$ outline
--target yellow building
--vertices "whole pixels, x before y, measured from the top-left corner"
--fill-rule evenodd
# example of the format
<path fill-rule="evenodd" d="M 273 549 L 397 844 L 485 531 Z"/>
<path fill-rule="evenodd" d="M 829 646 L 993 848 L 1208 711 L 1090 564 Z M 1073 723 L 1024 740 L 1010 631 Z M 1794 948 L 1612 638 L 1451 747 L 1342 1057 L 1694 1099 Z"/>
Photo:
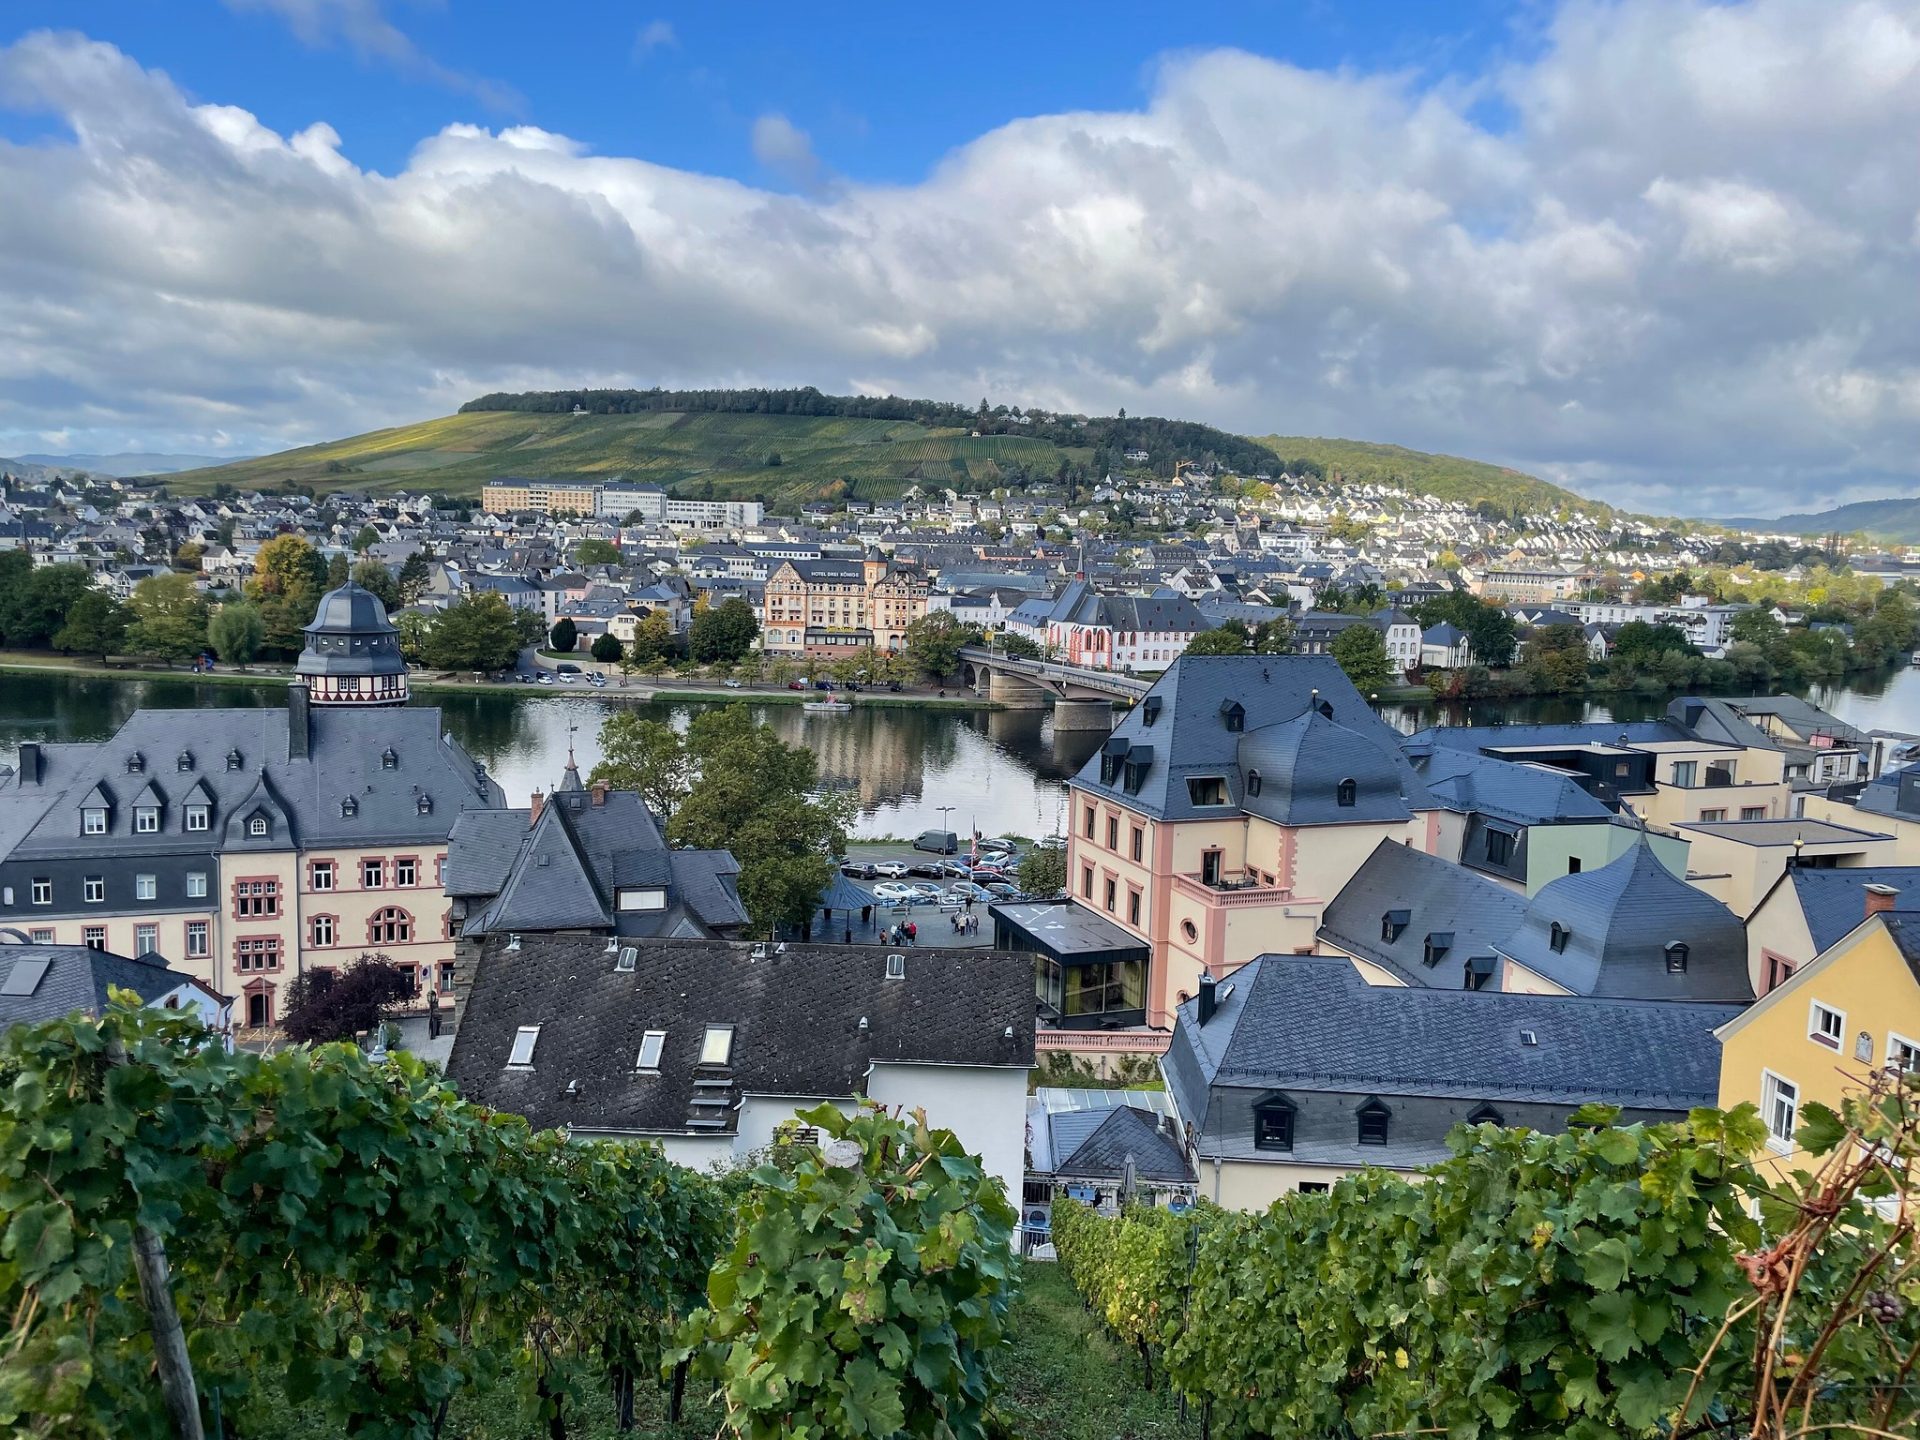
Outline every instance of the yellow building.
<path fill-rule="evenodd" d="M 925 615 L 930 587 L 923 572 L 894 564 L 875 548 L 860 560 L 786 560 L 769 577 L 764 590 L 762 618 L 762 648 L 768 653 L 834 659 L 853 655 L 870 647 L 886 653 L 903 650 L 909 625 Z"/>
<path fill-rule="evenodd" d="M 1878 908 L 1894 899 L 1891 891 L 1871 895 L 1863 922 L 1716 1032 L 1722 1045 L 1719 1104 L 1723 1109 L 1750 1101 L 1758 1106 L 1769 1131 L 1765 1161 L 1779 1170 L 1799 1166 L 1792 1137 L 1806 1105 L 1816 1101 L 1837 1109 L 1846 1091 L 1858 1088 L 1875 1066 L 1920 1071 L 1920 912 Z"/>
<path fill-rule="evenodd" d="M 1637 741 L 1632 748 L 1654 754 L 1656 791 L 1638 807 L 1649 824 L 1666 830 L 1687 823 L 1779 819 L 1791 814 L 1791 790 L 1785 774 L 1786 757 L 1781 751 L 1696 740 Z"/>
<path fill-rule="evenodd" d="M 1687 879 L 1744 918 L 1751 915 L 1761 900 L 1790 866 L 1812 869 L 1855 869 L 1893 864 L 1896 844 L 1890 835 L 1812 820 L 1775 820 L 1755 819 L 1680 824 L 1675 831 L 1690 842 Z"/>
<path fill-rule="evenodd" d="M 489 483 L 483 487 L 482 508 L 486 513 L 497 515 L 527 512 L 555 515 L 560 514 L 593 515 L 596 508 L 596 488 L 589 485 L 553 483 L 534 480 Z"/>

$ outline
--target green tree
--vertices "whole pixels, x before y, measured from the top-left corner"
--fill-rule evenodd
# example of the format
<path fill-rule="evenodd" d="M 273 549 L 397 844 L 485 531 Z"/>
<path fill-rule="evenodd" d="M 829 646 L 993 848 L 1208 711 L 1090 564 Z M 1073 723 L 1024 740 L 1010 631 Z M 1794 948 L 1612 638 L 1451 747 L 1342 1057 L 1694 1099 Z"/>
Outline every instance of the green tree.
<path fill-rule="evenodd" d="M 380 599 L 383 605 L 390 613 L 400 608 L 400 592 L 392 573 L 383 562 L 373 559 L 363 559 L 354 566 L 351 575 L 353 581 Z"/>
<path fill-rule="evenodd" d="M 402 610 L 394 620 L 398 636 L 398 641 L 403 658 L 414 664 L 422 663 L 428 636 L 432 627 L 432 622 L 427 615 L 418 610 Z"/>
<path fill-rule="evenodd" d="M 701 663 L 727 662 L 735 664 L 746 657 L 759 633 L 759 623 L 750 604 L 737 597 L 697 611 L 692 620 L 688 634 L 688 650 L 691 658 Z"/>
<path fill-rule="evenodd" d="M 623 556 L 616 544 L 600 538 L 587 538 L 577 543 L 573 555 L 574 563 L 582 567 L 600 565 L 619 565 L 623 563 Z"/>
<path fill-rule="evenodd" d="M 663 611 L 654 611 L 642 619 L 636 626 L 631 649 L 638 662 L 644 665 L 663 660 L 672 649 L 673 633 L 671 622 Z"/>
<path fill-rule="evenodd" d="M 1293 647 L 1293 626 L 1289 620 L 1281 617 L 1259 623 L 1254 633 L 1253 646 L 1255 652 L 1264 655 L 1289 654 Z"/>
<path fill-rule="evenodd" d="M 189 541 L 179 546 L 174 553 L 172 564 L 175 569 L 188 573 L 196 573 L 200 570 L 205 547 L 197 542 Z"/>
<path fill-rule="evenodd" d="M 1372 624 L 1356 623 L 1347 626 L 1335 636 L 1328 651 L 1362 695 L 1370 694 L 1392 683 L 1394 676 L 1387 654 L 1383 635 Z"/>
<path fill-rule="evenodd" d="M 1048 897 L 1061 893 L 1067 886 L 1066 851 L 1065 845 L 1057 841 L 1048 841 L 1032 848 L 1022 858 L 1018 871 L 1020 888 L 1029 895 Z"/>
<path fill-rule="evenodd" d="M 550 635 L 550 649 L 563 654 L 570 653 L 575 649 L 578 637 L 577 627 L 571 618 L 562 616 L 552 628 Z"/>
<path fill-rule="evenodd" d="M 424 593 L 431 576 L 429 557 L 425 551 L 415 550 L 403 561 L 397 580 L 397 590 L 402 608 L 418 603 Z"/>
<path fill-rule="evenodd" d="M 1041 659 L 1044 652 L 1039 644 L 1026 635 L 1003 631 L 993 637 L 991 644 L 1012 658 Z"/>
<path fill-rule="evenodd" d="M 958 620 L 948 610 L 933 610 L 909 624 L 905 636 L 905 653 L 921 673 L 939 679 L 952 673 L 957 668 L 961 646 L 980 643 L 979 631 Z"/>
<path fill-rule="evenodd" d="M 594 639 L 589 652 L 592 659 L 603 664 L 616 664 L 623 658 L 624 648 L 619 639 L 610 632 L 603 632 Z"/>
<path fill-rule="evenodd" d="M 125 638 L 133 653 L 182 663 L 205 651 L 207 644 L 207 604 L 191 577 L 177 572 L 151 576 L 136 584 L 130 600 L 134 618 Z"/>
<path fill-rule="evenodd" d="M 619 708 L 602 724 L 599 741 L 602 757 L 591 772 L 591 780 L 604 781 L 615 789 L 638 793 L 652 812 L 664 818 L 671 816 L 688 793 L 694 776 L 694 761 L 680 734 L 669 723 L 645 717 L 634 709 Z"/>
<path fill-rule="evenodd" d="M 327 564 L 305 539 L 296 535 L 280 535 L 262 545 L 256 555 L 254 573 L 246 585 L 246 596 L 260 606 L 266 630 L 263 650 L 285 656 L 297 655 L 304 646 L 304 627 L 312 620 L 327 577 Z"/>
<path fill-rule="evenodd" d="M 334 553 L 327 561 L 325 588 L 334 589 L 348 582 L 351 572 L 351 563 L 346 553 Z"/>
<path fill-rule="evenodd" d="M 230 601 L 214 612 L 208 623 L 209 638 L 220 659 L 225 663 L 244 667 L 252 661 L 259 652 L 265 633 L 264 621 L 258 607 L 247 601 Z"/>
<path fill-rule="evenodd" d="M 65 622 L 51 638 L 53 648 L 68 653 L 89 654 L 100 658 L 123 651 L 133 612 L 104 591 L 89 589 L 78 597 L 67 612 Z"/>
<path fill-rule="evenodd" d="M 513 607 L 512 613 L 516 634 L 521 648 L 537 647 L 547 640 L 547 624 L 539 611 L 529 606 Z"/>
<path fill-rule="evenodd" d="M 65 624 L 76 603 L 93 589 L 91 574 L 84 565 L 70 564 L 36 567 L 24 551 L 0 552 L 0 632 L 8 645 L 20 648 L 48 647 Z"/>
<path fill-rule="evenodd" d="M 1697 653 L 1678 626 L 1665 623 L 1657 624 L 1636 620 L 1623 624 L 1615 634 L 1614 655 L 1637 664 L 1649 664 L 1668 654 L 1691 655 Z"/>
<path fill-rule="evenodd" d="M 1414 613 L 1424 629 L 1442 623 L 1452 623 L 1466 635 L 1472 658 L 1481 665 L 1503 667 L 1511 664 L 1517 635 L 1517 623 L 1507 610 L 1484 603 L 1468 593 L 1455 591 L 1415 606 Z"/>
<path fill-rule="evenodd" d="M 669 839 L 701 848 L 729 849 L 740 864 L 739 892 L 756 930 L 771 934 L 777 925 L 806 927 L 833 875 L 833 858 L 843 851 L 854 802 L 849 793 L 820 791 L 817 760 L 812 749 L 784 744 L 770 726 L 756 723 L 744 706 L 732 705 L 695 716 L 685 742 L 700 776 L 669 822 Z"/>
<path fill-rule="evenodd" d="M 380 541 L 380 534 L 374 527 L 369 524 L 361 527 L 354 537 L 351 543 L 351 549 L 357 554 L 362 554 Z"/>
<path fill-rule="evenodd" d="M 1530 635 L 1522 649 L 1522 665 L 1528 674 L 1536 691 L 1555 694 L 1574 693 L 1584 690 L 1587 682 L 1590 658 L 1584 633 L 1578 625 L 1556 624 L 1538 628 Z"/>
<path fill-rule="evenodd" d="M 1244 623 L 1237 619 L 1229 619 L 1214 628 L 1199 632 L 1187 645 L 1183 654 L 1205 656 L 1248 654 L 1253 638 Z"/>
<path fill-rule="evenodd" d="M 425 643 L 424 658 L 431 667 L 449 670 L 473 670 L 491 672 L 513 665 L 520 648 L 520 636 L 511 607 L 499 593 L 489 591 L 472 594 L 444 609 L 434 621 Z"/>
<path fill-rule="evenodd" d="M 1784 639 L 1786 630 L 1767 608 L 1755 607 L 1734 615 L 1729 627 L 1730 640 L 1757 646 L 1763 651 L 1770 651 Z"/>

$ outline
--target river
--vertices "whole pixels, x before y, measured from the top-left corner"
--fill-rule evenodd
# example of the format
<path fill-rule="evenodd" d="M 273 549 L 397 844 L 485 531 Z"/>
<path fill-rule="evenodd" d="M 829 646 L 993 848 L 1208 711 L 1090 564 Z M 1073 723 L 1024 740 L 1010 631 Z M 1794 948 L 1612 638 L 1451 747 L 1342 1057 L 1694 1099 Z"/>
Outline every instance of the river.
<path fill-rule="evenodd" d="M 858 836 L 910 836 L 930 827 L 1033 836 L 1060 832 L 1066 782 L 1099 747 L 1098 732 L 1054 733 L 1043 712 L 896 708 L 857 709 L 844 715 L 807 714 L 791 704 L 752 707 L 786 740 L 814 748 L 825 781 L 854 789 L 859 799 Z M 598 758 L 599 723 L 620 701 L 583 694 L 479 691 L 468 695 L 437 693 L 416 700 L 442 709 L 447 730 L 499 780 L 512 803 L 524 805 L 533 788 L 549 788 L 559 779 L 570 744 L 584 774 Z M 89 740 L 107 737 L 136 707 L 221 708 L 280 705 L 281 687 L 0 671 L 0 756 L 24 739 Z M 1665 697 L 1618 696 L 1592 700 L 1538 699 L 1439 706 L 1381 705 L 1383 717 L 1408 733 L 1427 724 L 1646 719 L 1664 713 Z M 1815 688 L 1807 698 L 1861 729 L 1920 730 L 1920 669 L 1905 668 L 1840 686 Z M 683 725 L 694 707 L 655 702 L 646 712 Z"/>

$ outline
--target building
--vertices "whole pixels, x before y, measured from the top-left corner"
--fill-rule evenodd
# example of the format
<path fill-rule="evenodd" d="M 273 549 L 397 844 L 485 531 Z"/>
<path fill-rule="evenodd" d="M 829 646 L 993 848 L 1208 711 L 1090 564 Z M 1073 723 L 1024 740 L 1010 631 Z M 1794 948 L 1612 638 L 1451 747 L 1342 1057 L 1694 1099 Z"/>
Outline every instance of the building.
<path fill-rule="evenodd" d="M 1920 867 L 1892 865 L 1840 869 L 1788 865 L 1746 917 L 1749 970 L 1755 993 L 1763 996 L 1834 945 L 1867 917 L 1883 909 L 1920 910 Z"/>
<path fill-rule="evenodd" d="M 1423 634 L 1419 623 L 1410 616 L 1396 609 L 1386 609 L 1367 616 L 1353 615 L 1342 612 L 1307 611 L 1295 622 L 1292 643 L 1296 653 L 1312 655 L 1332 654 L 1334 641 L 1347 629 L 1356 625 L 1368 625 L 1381 633 L 1390 667 L 1399 674 L 1422 665 Z"/>
<path fill-rule="evenodd" d="M 489 515 L 504 515 L 529 512 L 552 515 L 566 514 L 591 516 L 597 513 L 596 487 L 587 484 L 528 479 L 515 479 L 487 483 L 482 489 L 482 509 Z"/>
<path fill-rule="evenodd" d="M 1690 843 L 1688 880 L 1742 916 L 1749 915 L 1787 869 L 1852 870 L 1894 864 L 1897 844 L 1890 835 L 1810 819 L 1780 820 L 1751 819 L 1685 824 L 1676 828 Z"/>
<path fill-rule="evenodd" d="M 1920 865 L 1920 763 L 1886 771 L 1861 787 L 1837 787 L 1825 793 L 1813 793 L 1800 797 L 1800 811 L 1809 819 L 1854 826 L 1894 836 L 1896 864 Z"/>
<path fill-rule="evenodd" d="M 1474 593 L 1484 598 L 1526 603 L 1542 603 L 1559 601 L 1571 596 L 1578 587 L 1578 577 L 1572 572 L 1553 567 L 1504 562 L 1485 567 L 1471 587 Z"/>
<path fill-rule="evenodd" d="M 739 1163 L 772 1144 L 777 1126 L 824 1100 L 851 1106 L 856 1096 L 907 1109 L 924 1108 L 933 1124 L 951 1128 L 1014 1198 L 1021 1194 L 1027 1075 L 1034 1061 L 1034 1014 L 1028 958 L 985 949 L 906 949 L 644 938 L 612 950 L 590 935 L 492 935 L 482 945 L 466 1015 L 454 1042 L 447 1075 L 467 1098 L 582 1137 L 647 1139 L 660 1144 L 670 1160 L 698 1168 Z"/>
<path fill-rule="evenodd" d="M 39 1023 L 78 1012 L 96 1018 L 107 1009 L 111 989 L 130 991 L 148 1006 L 194 1013 L 209 1030 L 231 1040 L 232 1001 L 192 975 L 169 968 L 159 956 L 150 954 L 131 959 L 89 946 L 9 943 L 0 935 L 0 1034 L 15 1025 Z"/>
<path fill-rule="evenodd" d="M 904 650 L 907 628 L 927 612 L 930 587 L 922 571 L 892 562 L 876 548 L 870 548 L 861 560 L 785 560 L 769 575 L 763 595 L 761 647 L 768 653 L 833 659 L 854 655 L 870 647 L 886 653 Z"/>
<path fill-rule="evenodd" d="M 1062 589 L 1047 611 L 1044 634 L 1037 641 L 1065 663 L 1091 669 L 1126 671 L 1159 671 L 1178 659 L 1195 635 L 1212 626 L 1189 598 L 1171 593 L 1148 597 L 1099 593 L 1085 580 L 1075 580 Z"/>
<path fill-rule="evenodd" d="M 448 838 L 444 886 L 456 942 L 451 1030 L 458 1028 L 483 943 L 490 936 L 581 935 L 615 946 L 639 938 L 727 938 L 740 934 L 748 919 L 737 890 L 738 864 L 727 850 L 669 849 L 657 822 L 638 793 L 611 790 L 604 782 L 584 787 L 572 761 L 550 798 L 536 793 L 527 809 L 472 810 L 459 816 Z"/>
<path fill-rule="evenodd" d="M 1193 1199 L 1197 1181 L 1173 1106 L 1164 1090 L 1096 1090 L 1038 1087 L 1027 1104 L 1027 1169 L 1021 1222 L 1030 1237 L 1043 1238 L 1050 1230 L 1052 1201 L 1063 1195 L 1111 1212 L 1118 1209 L 1130 1178 L 1136 1203 Z"/>
<path fill-rule="evenodd" d="M 276 1023 L 283 987 L 308 968 L 336 969 L 364 953 L 382 953 L 414 974 L 417 985 L 452 992 L 453 938 L 440 880 L 450 829 L 464 810 L 499 808 L 505 799 L 485 771 L 444 734 L 439 709 L 406 705 L 406 673 L 391 625 L 377 599 L 351 583 L 322 597 L 284 709 L 137 710 L 108 741 L 22 744 L 12 773 L 0 778 L 0 924 L 24 929 L 36 944 L 83 944 L 124 954 L 158 954 L 220 994 L 238 997 L 240 1026 L 257 1029 Z"/>
<path fill-rule="evenodd" d="M 1846 1091 L 1858 1089 L 1876 1066 L 1909 1073 L 1920 1071 L 1920 911 L 1890 909 L 1896 895 L 1868 892 L 1866 910 L 1842 937 L 1718 1029 L 1722 1050 L 1718 1104 L 1723 1108 L 1755 1102 L 1769 1131 L 1762 1161 L 1782 1173 L 1808 1165 L 1798 1154 L 1793 1136 L 1806 1106 L 1815 1101 L 1838 1110 Z"/>
<path fill-rule="evenodd" d="M 643 522 L 699 531 L 744 529 L 762 524 L 765 506 L 756 501 L 670 499 L 660 488 L 651 486 L 597 485 L 587 483 L 533 479 L 514 479 L 488 483 L 482 489 L 482 509 L 491 516 L 524 513 L 589 516 L 619 520 L 638 511 Z"/>
<path fill-rule="evenodd" d="M 1262 952 L 1312 952 L 1322 909 L 1384 839 L 1432 852 L 1439 839 L 1440 810 L 1403 752 L 1398 734 L 1380 720 L 1330 657 L 1184 656 L 1132 708 L 1069 786 L 1068 905 L 995 905 L 998 944 L 1036 952 L 1044 1013 L 1066 1027 L 1167 1026 L 1204 971 L 1220 978 Z"/>
<path fill-rule="evenodd" d="M 1230 1208 L 1259 1210 L 1293 1190 L 1321 1190 L 1340 1177 L 1369 1166 L 1407 1172 L 1447 1159 L 1446 1134 L 1462 1122 L 1560 1131 L 1579 1107 L 1593 1102 L 1620 1106 L 1622 1124 L 1674 1120 L 1713 1102 L 1720 1088 L 1720 1055 L 1713 1031 L 1739 1014 L 1732 1005 L 1576 998 L 1369 985 L 1343 957 L 1261 956 L 1179 1007 L 1171 1047 L 1161 1061 L 1167 1085 L 1190 1140 L 1201 1195 Z"/>

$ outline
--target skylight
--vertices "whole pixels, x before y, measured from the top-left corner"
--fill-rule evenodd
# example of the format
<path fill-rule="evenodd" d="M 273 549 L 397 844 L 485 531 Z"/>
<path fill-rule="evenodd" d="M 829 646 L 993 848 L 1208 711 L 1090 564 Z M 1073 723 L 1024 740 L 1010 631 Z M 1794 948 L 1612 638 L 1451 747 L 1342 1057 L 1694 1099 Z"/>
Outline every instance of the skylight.
<path fill-rule="evenodd" d="M 734 1030 L 731 1025 L 709 1025 L 705 1031 L 698 1063 L 708 1065 L 727 1065 L 730 1061 Z"/>
<path fill-rule="evenodd" d="M 540 1026 L 525 1026 L 517 1029 L 508 1060 L 508 1066 L 531 1066 L 540 1030 Z"/>
<path fill-rule="evenodd" d="M 636 1069 L 647 1071 L 658 1071 L 664 1047 L 665 1032 L 660 1030 L 649 1030 L 644 1033 L 636 1061 Z"/>

